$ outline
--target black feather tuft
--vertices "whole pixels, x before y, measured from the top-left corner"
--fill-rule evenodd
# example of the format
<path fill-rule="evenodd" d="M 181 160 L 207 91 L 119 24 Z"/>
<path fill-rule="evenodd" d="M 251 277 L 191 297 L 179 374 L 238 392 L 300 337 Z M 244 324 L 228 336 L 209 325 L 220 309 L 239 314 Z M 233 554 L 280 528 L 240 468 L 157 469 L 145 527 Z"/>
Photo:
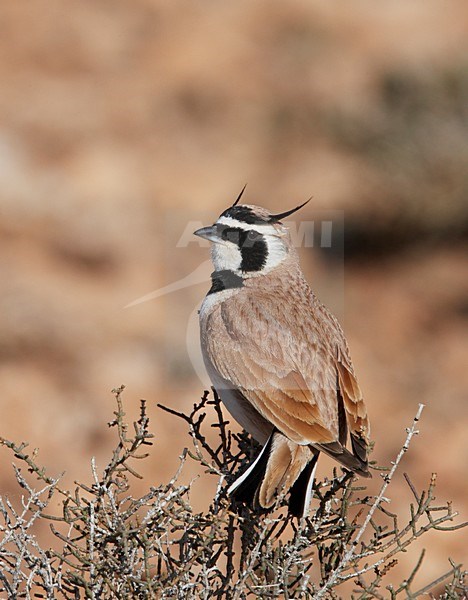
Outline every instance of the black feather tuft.
<path fill-rule="evenodd" d="M 273 223 L 278 222 L 296 212 L 309 203 L 312 198 L 309 198 L 309 199 L 300 205 L 294 208 L 284 212 L 283 213 L 279 213 L 275 215 L 271 215 L 269 220 Z"/>
<path fill-rule="evenodd" d="M 247 185 L 247 183 L 246 183 L 239 194 L 237 198 L 233 204 L 232 207 L 236 206 L 242 197 L 242 195 L 243 195 Z"/>

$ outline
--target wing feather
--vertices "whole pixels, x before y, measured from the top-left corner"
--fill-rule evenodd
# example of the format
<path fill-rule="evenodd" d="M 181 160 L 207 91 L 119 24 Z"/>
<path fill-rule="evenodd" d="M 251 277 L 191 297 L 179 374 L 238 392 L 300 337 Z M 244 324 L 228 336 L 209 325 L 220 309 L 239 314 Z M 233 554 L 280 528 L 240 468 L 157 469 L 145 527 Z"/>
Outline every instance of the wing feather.
<path fill-rule="evenodd" d="M 222 377 L 241 393 L 264 418 L 295 443 L 302 445 L 339 444 L 327 449 L 339 460 L 354 465 L 349 452 L 344 449 L 347 428 L 350 432 L 354 455 L 362 468 L 366 468 L 369 427 L 365 405 L 353 369 L 344 335 L 338 322 L 317 300 L 303 280 L 295 298 L 291 300 L 292 287 L 285 289 L 284 281 L 272 286 L 265 276 L 259 279 L 266 282 L 262 290 L 260 281 L 255 283 L 256 288 L 250 294 L 246 287 L 238 294 L 222 302 L 207 315 L 202 326 L 203 346 L 206 357 Z M 339 408 L 339 395 L 342 399 L 342 409 Z M 292 304 L 296 310 L 289 310 Z"/>
<path fill-rule="evenodd" d="M 227 301 L 223 303 L 220 310 L 211 312 L 205 330 L 218 333 L 214 335 L 206 335 L 204 344 L 210 360 L 222 377 L 240 390 L 245 398 L 250 401 L 257 411 L 278 429 L 298 444 L 327 443 L 338 438 L 338 424 L 336 402 L 336 372 L 331 353 L 316 340 L 312 345 L 305 336 L 307 328 L 297 322 L 299 336 L 292 335 L 293 322 L 280 327 L 277 320 L 262 307 L 261 313 L 251 305 L 249 310 L 236 297 L 236 304 Z M 249 325 L 255 317 L 255 332 Z M 259 339 L 258 330 L 264 334 Z"/>
<path fill-rule="evenodd" d="M 345 411 L 347 416 L 350 433 L 362 438 L 368 442 L 369 437 L 369 425 L 366 408 L 360 388 L 353 372 L 342 362 L 338 362 L 337 365 L 340 390 L 342 394 Z"/>

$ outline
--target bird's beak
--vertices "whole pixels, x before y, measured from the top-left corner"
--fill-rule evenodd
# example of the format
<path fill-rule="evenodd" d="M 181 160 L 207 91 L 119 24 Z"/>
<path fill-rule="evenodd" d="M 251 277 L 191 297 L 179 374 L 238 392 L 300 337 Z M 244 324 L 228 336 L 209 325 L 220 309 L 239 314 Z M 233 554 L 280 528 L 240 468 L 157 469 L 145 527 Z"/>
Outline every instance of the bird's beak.
<path fill-rule="evenodd" d="M 204 239 L 206 239 L 212 242 L 219 243 L 220 239 L 216 231 L 216 230 L 215 226 L 207 226 L 209 227 L 204 227 L 199 229 L 194 232 L 194 235 L 198 236 Z"/>

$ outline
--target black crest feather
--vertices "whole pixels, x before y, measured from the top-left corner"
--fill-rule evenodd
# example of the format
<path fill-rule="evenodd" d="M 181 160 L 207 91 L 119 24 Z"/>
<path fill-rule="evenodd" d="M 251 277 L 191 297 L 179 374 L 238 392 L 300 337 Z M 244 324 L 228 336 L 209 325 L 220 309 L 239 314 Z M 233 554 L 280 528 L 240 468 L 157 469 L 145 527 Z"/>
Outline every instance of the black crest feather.
<path fill-rule="evenodd" d="M 234 203 L 233 202 L 232 206 L 236 206 L 242 197 L 243 194 L 246 188 L 247 184 L 247 182 L 242 189 Z"/>
<path fill-rule="evenodd" d="M 294 213 L 299 210 L 307 204 L 313 198 L 309 198 L 309 199 L 300 205 L 294 208 L 284 212 L 273 215 L 270 216 L 270 222 L 278 222 Z"/>

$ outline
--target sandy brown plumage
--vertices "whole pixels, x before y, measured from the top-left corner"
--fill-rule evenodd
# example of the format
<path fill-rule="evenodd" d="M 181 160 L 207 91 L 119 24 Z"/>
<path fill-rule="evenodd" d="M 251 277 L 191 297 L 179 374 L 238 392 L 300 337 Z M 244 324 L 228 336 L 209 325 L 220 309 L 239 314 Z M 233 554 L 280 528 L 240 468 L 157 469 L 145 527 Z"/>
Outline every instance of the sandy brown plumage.
<path fill-rule="evenodd" d="M 217 301 L 209 300 L 200 311 L 201 343 L 206 366 L 214 385 L 232 413 L 242 426 L 262 443 L 271 435 L 268 452 L 261 465 L 263 475 L 254 495 L 256 503 L 265 508 L 272 506 L 278 491 L 290 489 L 310 462 L 322 451 L 330 455 L 345 467 L 364 476 L 368 476 L 367 453 L 369 438 L 369 421 L 360 389 L 355 376 L 344 334 L 335 317 L 319 302 L 302 275 L 297 256 L 284 227 L 277 225 L 278 232 L 283 238 L 288 251 L 279 264 L 244 277 L 242 287 L 221 292 Z M 351 440 L 351 451 L 345 448 L 349 433 Z"/>

